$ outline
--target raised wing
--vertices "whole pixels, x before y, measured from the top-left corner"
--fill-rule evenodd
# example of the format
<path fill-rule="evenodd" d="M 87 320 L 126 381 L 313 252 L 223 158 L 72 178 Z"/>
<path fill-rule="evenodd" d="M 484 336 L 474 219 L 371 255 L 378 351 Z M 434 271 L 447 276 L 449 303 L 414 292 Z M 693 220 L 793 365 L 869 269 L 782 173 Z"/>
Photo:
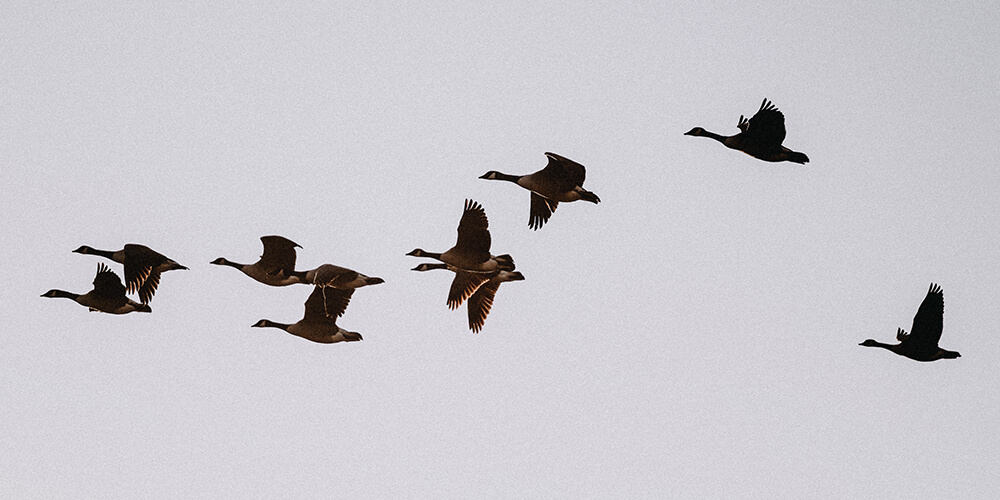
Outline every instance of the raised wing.
<path fill-rule="evenodd" d="M 577 186 L 582 186 L 585 180 L 586 175 L 586 171 L 584 166 L 574 161 L 551 152 L 546 152 L 549 161 L 546 167 L 534 175 L 538 175 L 555 184 L 559 191 L 565 192 L 571 190 Z"/>
<path fill-rule="evenodd" d="M 458 226 L 458 236 L 456 246 L 463 252 L 476 257 L 478 261 L 484 262 L 490 259 L 489 251 L 491 244 L 491 239 L 488 227 L 488 219 L 482 206 L 477 202 L 467 199 L 462 217 Z"/>
<path fill-rule="evenodd" d="M 300 246 L 294 242 L 283 237 L 271 235 L 273 236 L 263 236 L 260 238 L 262 242 L 264 250 L 260 258 L 260 264 L 266 271 L 269 275 L 280 275 L 287 276 L 291 274 L 294 270 L 296 259 L 296 253 L 295 248 Z"/>
<path fill-rule="evenodd" d="M 943 330 L 943 320 L 944 304 L 942 288 L 938 285 L 931 282 L 927 295 L 920 306 L 914 318 L 910 334 L 906 336 L 907 342 L 927 348 L 937 347 Z"/>
<path fill-rule="evenodd" d="M 118 275 L 112 271 L 103 263 L 99 263 L 97 273 L 93 282 L 93 295 L 105 299 L 121 299 L 122 304 L 126 301 L 125 293 L 126 289 Z"/>
<path fill-rule="evenodd" d="M 756 114 L 747 121 L 744 121 L 741 115 L 741 122 L 739 126 L 748 139 L 753 141 L 761 146 L 768 146 L 775 147 L 780 146 L 786 135 L 783 114 L 770 102 L 765 98 Z"/>

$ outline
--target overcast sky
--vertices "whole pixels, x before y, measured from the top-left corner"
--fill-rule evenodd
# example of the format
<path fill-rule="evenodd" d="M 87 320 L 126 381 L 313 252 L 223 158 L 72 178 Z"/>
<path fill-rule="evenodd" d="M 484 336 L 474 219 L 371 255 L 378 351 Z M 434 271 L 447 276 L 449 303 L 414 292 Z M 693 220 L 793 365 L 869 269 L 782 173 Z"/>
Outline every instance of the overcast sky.
<path fill-rule="evenodd" d="M 1000 5 L 995 2 L 588 2 L 320 2 L 13 2 L 0 15 L 0 164 L 3 174 L 0 318 L 0 496 L 47 498 L 397 497 L 984 498 L 1000 493 L 1000 408 L 998 360 L 1000 129 Z M 339 324 L 364 336 L 363 342 L 322 345 L 251 324 L 262 318 L 289 323 L 300 320 L 309 286 L 267 287 L 211 259 L 255 262 L 268 233 L 299 242 L 298 269 L 333 262 L 386 281 L 357 291 Z M 447 309 L 448 271 L 414 272 L 413 247 L 440 252 L 452 246 L 465 198 L 479 201 L 489 216 L 494 253 L 511 253 L 527 280 L 503 284 L 481 334 L 469 332 L 465 310 Z M 81 245 L 116 251 L 126 243 L 143 243 L 191 268 L 165 273 L 148 314 L 110 315 L 39 295 L 52 288 L 86 293 L 101 261 L 121 275 L 121 265 L 71 251 Z M 586 165 L 586 186 L 603 202 L 562 204 L 542 230 L 528 229 L 529 193 L 513 184 L 477 179 L 489 170 L 522 175 L 544 167 L 548 150 Z M 786 146 L 809 155 L 809 165 L 771 164 L 683 132 L 697 126 L 728 135 L 768 97 L 786 115 Z M 908 329 L 931 281 L 943 286 L 946 306 L 942 347 L 961 352 L 961 359 L 921 363 L 857 344 L 868 337 L 892 343 L 897 327 Z"/>

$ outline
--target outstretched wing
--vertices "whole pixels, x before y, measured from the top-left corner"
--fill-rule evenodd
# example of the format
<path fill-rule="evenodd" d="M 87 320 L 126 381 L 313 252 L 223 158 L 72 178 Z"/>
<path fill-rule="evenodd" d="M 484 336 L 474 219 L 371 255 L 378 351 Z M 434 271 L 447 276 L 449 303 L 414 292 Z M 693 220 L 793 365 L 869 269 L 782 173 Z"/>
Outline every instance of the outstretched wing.
<path fill-rule="evenodd" d="M 756 114 L 747 121 L 743 121 L 742 116 L 739 127 L 744 133 L 749 141 L 751 140 L 762 146 L 770 146 L 775 147 L 780 146 L 784 139 L 786 134 L 783 114 L 770 102 L 765 98 Z"/>
<path fill-rule="evenodd" d="M 458 236 L 456 246 L 463 252 L 475 257 L 480 262 L 486 262 L 490 257 L 489 252 L 491 244 L 491 239 L 488 227 L 489 223 L 484 208 L 477 202 L 467 199 L 462 217 L 458 226 Z"/>
<path fill-rule="evenodd" d="M 913 320 L 911 331 L 907 338 L 907 342 L 929 348 L 937 347 L 943 330 L 943 311 L 944 307 L 943 294 L 941 287 L 936 284 L 932 283 L 925 298 L 921 304 Z"/>

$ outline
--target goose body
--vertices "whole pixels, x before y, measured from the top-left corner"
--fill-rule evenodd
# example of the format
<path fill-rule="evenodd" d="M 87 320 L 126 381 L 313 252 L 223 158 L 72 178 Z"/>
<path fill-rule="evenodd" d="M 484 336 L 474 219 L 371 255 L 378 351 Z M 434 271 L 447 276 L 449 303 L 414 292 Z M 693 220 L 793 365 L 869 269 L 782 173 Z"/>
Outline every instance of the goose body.
<path fill-rule="evenodd" d="M 285 286 L 298 283 L 306 283 L 305 274 L 294 271 L 296 256 L 295 248 L 300 246 L 294 242 L 283 237 L 274 235 L 260 237 L 264 249 L 260 259 L 253 264 L 240 264 L 221 257 L 211 262 L 211 264 L 229 266 L 237 269 L 253 279 L 264 284 L 272 286 Z"/>
<path fill-rule="evenodd" d="M 506 181 L 514 183 L 532 192 L 529 219 L 529 227 L 536 230 L 546 223 L 560 202 L 569 202 L 582 200 L 597 204 L 601 201 L 597 195 L 582 188 L 587 173 L 583 165 L 551 152 L 545 152 L 549 164 L 541 170 L 527 175 L 513 175 L 491 170 L 480 177 L 481 179 Z"/>
<path fill-rule="evenodd" d="M 897 339 L 900 344 L 885 344 L 872 339 L 868 339 L 858 345 L 883 348 L 905 357 L 918 361 L 928 362 L 940 359 L 952 359 L 960 357 L 960 353 L 943 349 L 938 346 L 943 329 L 943 313 L 944 305 L 942 289 L 937 284 L 932 283 L 914 318 L 910 334 L 901 328 L 897 328 Z"/>
<path fill-rule="evenodd" d="M 350 269 L 330 264 L 324 264 L 315 269 L 303 273 L 299 272 L 305 283 L 309 283 L 321 287 L 330 287 L 342 289 L 354 289 L 365 286 L 379 284 L 385 281 L 381 278 L 367 276 Z"/>
<path fill-rule="evenodd" d="M 718 141 L 730 148 L 741 151 L 749 155 L 762 160 L 772 162 L 778 162 L 787 161 L 795 163 L 804 164 L 810 160 L 804 153 L 797 152 L 782 146 L 786 133 L 783 114 L 765 98 L 758 112 L 748 120 L 741 115 L 738 125 L 741 132 L 733 136 L 725 136 L 707 131 L 700 127 L 696 127 L 684 134 L 693 136 L 708 137 Z"/>
<path fill-rule="evenodd" d="M 463 215 L 459 222 L 457 243 L 452 248 L 442 253 L 427 252 L 418 248 L 406 254 L 411 256 L 433 258 L 459 269 L 474 273 L 493 273 L 502 269 L 513 270 L 514 266 L 513 259 L 508 255 L 495 256 L 490 254 L 491 238 L 488 228 L 488 220 L 484 210 L 480 204 L 472 200 L 466 200 Z"/>
<path fill-rule="evenodd" d="M 280 323 L 265 319 L 259 321 L 251 327 L 269 327 L 282 329 L 291 334 L 314 342 L 327 344 L 341 342 L 362 341 L 362 336 L 358 333 L 345 330 L 336 325 L 336 320 L 345 310 L 355 289 L 337 289 L 330 287 L 322 287 L 316 286 L 306 301 L 304 317 L 296 323 L 290 324 Z"/>
<path fill-rule="evenodd" d="M 102 263 L 98 265 L 98 270 L 93 283 L 94 288 L 86 294 L 78 294 L 56 289 L 49 290 L 41 297 L 56 298 L 67 298 L 87 307 L 92 311 L 98 311 L 113 314 L 126 314 L 132 312 L 151 312 L 150 306 L 136 302 L 126 297 L 126 288 L 119 277 Z"/>
<path fill-rule="evenodd" d="M 171 270 L 189 269 L 188 268 L 165 256 L 143 245 L 135 244 L 126 244 L 122 250 L 114 251 L 99 250 L 85 245 L 73 251 L 76 253 L 98 255 L 119 263 L 123 264 L 127 292 L 138 292 L 141 303 L 145 304 L 150 301 L 156 290 L 162 273 Z"/>

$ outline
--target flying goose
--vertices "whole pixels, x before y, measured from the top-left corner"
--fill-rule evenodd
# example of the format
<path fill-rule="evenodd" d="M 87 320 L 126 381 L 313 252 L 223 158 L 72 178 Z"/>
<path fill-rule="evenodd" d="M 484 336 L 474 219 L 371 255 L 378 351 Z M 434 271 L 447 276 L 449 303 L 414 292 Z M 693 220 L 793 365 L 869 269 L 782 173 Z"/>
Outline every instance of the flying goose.
<path fill-rule="evenodd" d="M 253 264 L 241 264 L 233 262 L 221 257 L 211 262 L 210 264 L 231 266 L 257 281 L 272 286 L 285 286 L 297 283 L 304 283 L 304 275 L 294 271 L 296 256 L 295 248 L 300 246 L 294 242 L 283 237 L 273 235 L 260 237 L 264 248 L 263 253 L 258 261 Z"/>
<path fill-rule="evenodd" d="M 525 278 L 521 272 L 516 272 L 500 271 L 488 281 L 480 286 L 468 300 L 467 307 L 468 311 L 469 327 L 474 333 L 478 333 L 482 328 L 488 314 L 492 306 L 495 295 L 502 282 L 524 280 Z"/>
<path fill-rule="evenodd" d="M 264 318 L 251 327 L 270 327 L 282 329 L 289 333 L 317 343 L 328 343 L 359 341 L 363 339 L 359 333 L 345 330 L 336 325 L 336 318 L 343 314 L 355 289 L 337 289 L 330 287 L 322 287 L 316 286 L 306 301 L 304 317 L 296 323 L 291 324 L 277 323 Z"/>
<path fill-rule="evenodd" d="M 474 273 L 492 273 L 502 269 L 509 270 L 514 270 L 513 259 L 508 255 L 494 256 L 490 254 L 491 239 L 488 227 L 488 219 L 482 206 L 477 202 L 466 199 L 464 211 L 458 227 L 458 237 L 455 246 L 443 253 L 431 253 L 418 248 L 411 251 L 406 255 L 437 259 L 458 269 Z"/>
<path fill-rule="evenodd" d="M 545 224 L 560 202 L 569 202 L 583 200 L 597 204 L 601 201 L 596 194 L 583 189 L 586 173 L 584 166 L 554 153 L 545 152 L 549 164 L 540 171 L 526 175 L 510 175 L 491 170 L 480 177 L 481 179 L 509 181 L 531 191 L 529 226 L 535 231 Z"/>
<path fill-rule="evenodd" d="M 872 339 L 868 339 L 858 345 L 870 347 L 880 347 L 891 351 L 899 355 L 918 361 L 934 361 L 940 359 L 953 359 L 961 356 L 958 352 L 944 350 L 938 346 L 943 328 L 943 319 L 944 305 L 942 288 L 932 282 L 930 287 L 914 318 L 911 330 L 909 334 L 901 328 L 897 328 L 897 338 L 900 344 L 884 344 Z"/>
<path fill-rule="evenodd" d="M 152 312 L 149 305 L 137 303 L 126 296 L 126 289 L 118 275 L 112 271 L 103 263 L 99 263 L 97 273 L 93 282 L 93 290 L 82 295 L 56 289 L 51 290 L 40 296 L 50 298 L 67 298 L 87 307 L 92 311 L 99 311 L 112 314 L 124 314 L 132 312 Z"/>
<path fill-rule="evenodd" d="M 741 115 L 738 125 L 741 132 L 733 136 L 724 136 L 707 131 L 700 127 L 696 127 L 683 135 L 710 137 L 722 143 L 729 148 L 738 150 L 761 160 L 772 162 L 788 161 L 801 164 L 806 164 L 809 160 L 805 154 L 793 151 L 781 145 L 786 135 L 783 114 L 770 102 L 765 98 L 756 114 L 748 120 Z"/>
<path fill-rule="evenodd" d="M 171 270 L 188 269 L 188 268 L 161 254 L 143 245 L 135 244 L 126 244 L 122 250 L 116 251 L 98 250 L 85 245 L 73 251 L 77 253 L 99 255 L 124 265 L 125 282 L 129 293 L 137 291 L 141 302 L 145 304 L 150 301 L 155 292 L 160 280 L 161 273 Z"/>

